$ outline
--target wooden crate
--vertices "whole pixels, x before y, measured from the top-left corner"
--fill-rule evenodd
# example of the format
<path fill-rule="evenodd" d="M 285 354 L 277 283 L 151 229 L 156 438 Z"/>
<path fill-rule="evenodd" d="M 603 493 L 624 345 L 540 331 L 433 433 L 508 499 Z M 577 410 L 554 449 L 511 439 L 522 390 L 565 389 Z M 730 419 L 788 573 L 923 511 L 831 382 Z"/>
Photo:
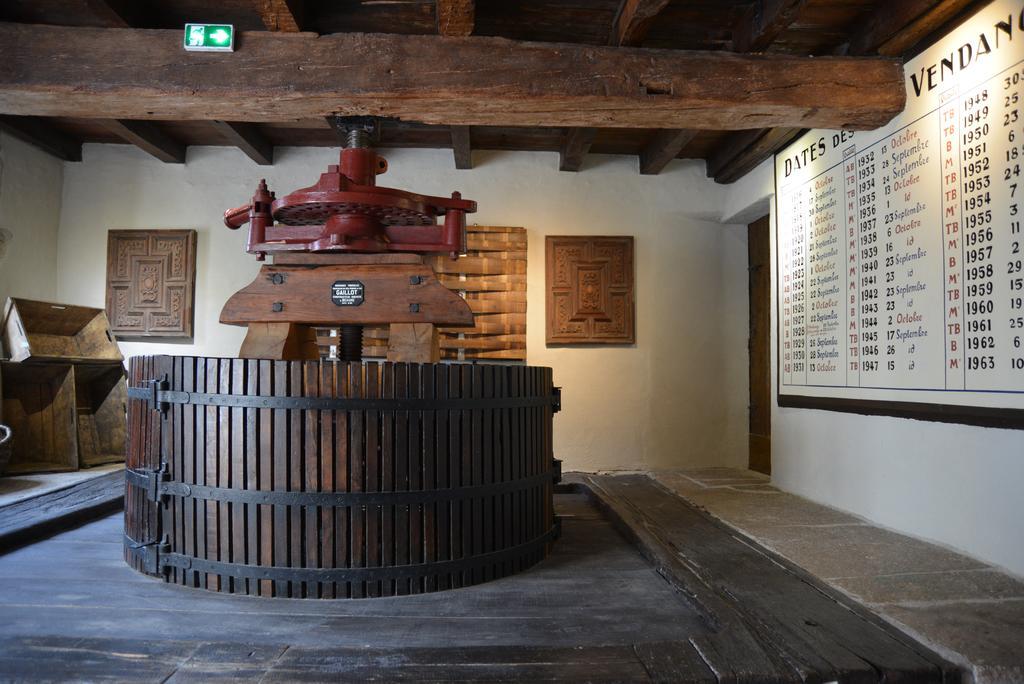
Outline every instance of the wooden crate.
<path fill-rule="evenodd" d="M 30 365 L 2 361 L 0 368 L 3 386 L 2 410 L 5 423 L 13 430 L 12 455 L 5 474 L 75 470 L 79 467 L 77 428 L 75 404 L 75 368 L 69 364 Z"/>
<path fill-rule="evenodd" d="M 0 444 L 0 475 L 4 474 L 11 455 L 11 443 L 8 441 Z M 0 425 L 7 427 L 3 420 L 3 404 L 2 400 L 3 394 L 3 380 L 2 373 L 0 373 Z M 0 427 L 0 439 L 3 439 L 4 435 L 3 429 Z"/>
<path fill-rule="evenodd" d="M 103 309 L 59 304 L 10 297 L 5 304 L 3 319 L 3 340 L 6 353 L 13 362 L 55 362 L 59 363 L 84 362 L 122 364 L 123 357 L 110 330 L 109 322 Z"/>
<path fill-rule="evenodd" d="M 127 424 L 126 420 L 127 384 L 122 366 L 98 365 L 75 365 L 75 401 L 76 405 L 79 461 L 82 467 L 125 461 Z"/>

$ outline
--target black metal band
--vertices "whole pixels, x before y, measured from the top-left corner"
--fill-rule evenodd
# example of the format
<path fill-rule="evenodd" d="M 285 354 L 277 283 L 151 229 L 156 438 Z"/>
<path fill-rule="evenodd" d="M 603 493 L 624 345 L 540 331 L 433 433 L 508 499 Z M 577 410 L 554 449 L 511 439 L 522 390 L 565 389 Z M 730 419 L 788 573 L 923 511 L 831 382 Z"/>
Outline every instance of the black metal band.
<path fill-rule="evenodd" d="M 159 561 L 158 542 L 154 541 L 148 542 L 139 542 L 124 534 L 123 537 L 123 545 L 125 549 L 132 558 L 139 562 L 143 571 L 149 574 L 157 574 L 160 572 Z"/>
<path fill-rule="evenodd" d="M 435 399 L 429 398 L 347 398 L 246 395 L 176 391 L 151 387 L 129 387 L 128 398 L 146 400 L 163 410 L 165 405 L 172 404 L 265 409 L 318 410 L 340 410 L 361 411 L 368 410 L 391 411 L 426 411 L 525 408 L 550 406 L 560 408 L 560 397 L 558 392 L 545 396 Z"/>
<path fill-rule="evenodd" d="M 337 583 L 350 582 L 370 582 L 448 574 L 470 570 L 512 560 L 530 554 L 560 535 L 560 521 L 556 518 L 556 524 L 539 537 L 517 546 L 485 554 L 458 559 L 429 563 L 383 567 L 349 568 L 294 568 L 275 566 L 260 566 L 211 560 L 176 553 L 162 552 L 156 543 L 139 543 L 125 535 L 124 544 L 129 553 L 141 560 L 144 568 L 155 568 L 154 574 L 171 568 L 232 577 L 277 581 Z"/>
<path fill-rule="evenodd" d="M 150 489 L 152 482 L 156 481 L 153 475 L 156 471 L 146 470 L 138 470 L 130 468 L 125 468 L 125 479 L 127 483 L 142 489 Z"/>
<path fill-rule="evenodd" d="M 442 489 L 381 492 L 306 492 L 238 489 L 192 484 L 163 480 L 163 470 L 153 471 L 126 469 L 126 482 L 149 492 L 151 500 L 158 500 L 164 496 L 249 504 L 340 507 L 378 505 L 412 505 L 463 500 L 525 490 L 555 479 L 560 474 L 555 470 L 551 470 L 526 478 L 504 482 Z"/>
<path fill-rule="evenodd" d="M 125 477 L 126 483 L 142 489 L 147 492 L 147 498 L 152 501 L 160 501 L 160 488 L 164 481 L 166 469 L 162 466 L 159 470 L 138 470 L 130 468 L 125 468 Z"/>

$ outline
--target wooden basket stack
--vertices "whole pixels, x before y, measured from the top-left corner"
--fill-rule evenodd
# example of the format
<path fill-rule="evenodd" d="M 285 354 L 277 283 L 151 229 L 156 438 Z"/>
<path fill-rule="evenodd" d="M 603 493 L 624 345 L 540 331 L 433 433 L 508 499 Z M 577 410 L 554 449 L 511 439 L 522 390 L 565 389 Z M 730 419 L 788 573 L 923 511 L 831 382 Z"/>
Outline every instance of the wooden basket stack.
<path fill-rule="evenodd" d="M 107 317 L 102 309 L 49 303 L 10 297 L 5 303 L 2 320 L 3 356 L 9 360 L 0 362 L 0 422 L 9 426 L 12 434 L 8 444 L 10 459 L 3 473 L 7 474 L 69 470 L 124 460 L 126 445 L 126 413 L 127 392 L 122 356 L 110 331 Z"/>
<path fill-rule="evenodd" d="M 455 261 L 446 255 L 425 257 L 425 262 L 433 267 L 441 283 L 465 298 L 474 314 L 475 324 L 473 328 L 440 327 L 441 359 L 466 361 L 483 360 L 526 361 L 527 232 L 521 227 L 485 226 L 467 226 L 467 253 Z M 368 326 L 364 331 L 363 358 L 387 358 L 389 330 L 388 326 Z M 317 331 L 322 358 L 331 358 L 332 351 L 338 344 L 337 330 L 323 328 Z"/>

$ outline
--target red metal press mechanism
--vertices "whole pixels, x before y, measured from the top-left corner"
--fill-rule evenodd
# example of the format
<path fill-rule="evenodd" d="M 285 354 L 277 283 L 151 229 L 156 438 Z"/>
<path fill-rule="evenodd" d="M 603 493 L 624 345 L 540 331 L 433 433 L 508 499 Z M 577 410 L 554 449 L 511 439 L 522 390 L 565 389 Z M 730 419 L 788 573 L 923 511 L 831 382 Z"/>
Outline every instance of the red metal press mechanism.
<path fill-rule="evenodd" d="M 387 162 L 370 147 L 371 134 L 377 130 L 376 119 L 332 117 L 329 121 L 348 141 L 338 164 L 329 166 L 316 185 L 276 198 L 262 179 L 250 204 L 225 212 L 225 224 L 234 230 L 249 222 L 247 250 L 262 261 L 269 252 L 274 262 L 262 266 L 256 280 L 227 299 L 221 313 L 220 322 L 249 328 L 239 354 L 242 358 L 313 359 L 320 357 L 316 328 L 335 328 L 338 332 L 337 358 L 348 361 L 361 360 L 363 326 L 388 326 L 388 361 L 436 362 L 440 357 L 438 326 L 472 327 L 475 319 L 467 301 L 441 283 L 420 254 L 447 253 L 453 258 L 466 251 L 465 214 L 476 211 L 476 203 L 453 192 L 451 198 L 433 197 L 375 186 L 376 176 L 387 171 Z"/>
<path fill-rule="evenodd" d="M 347 126 L 347 147 L 341 151 L 339 165 L 330 165 L 315 185 L 297 190 L 278 199 L 262 179 L 250 203 L 224 212 L 224 221 L 229 228 L 236 229 L 249 222 L 249 233 L 246 250 L 262 261 L 267 253 L 287 251 L 384 253 L 388 252 L 449 253 L 453 258 L 466 249 L 465 214 L 477 211 L 476 202 L 462 199 L 459 192 L 453 192 L 450 198 L 427 196 L 401 190 L 376 186 L 376 176 L 386 172 L 388 165 L 369 145 L 372 124 Z M 437 217 L 444 217 L 443 223 L 437 224 Z"/>

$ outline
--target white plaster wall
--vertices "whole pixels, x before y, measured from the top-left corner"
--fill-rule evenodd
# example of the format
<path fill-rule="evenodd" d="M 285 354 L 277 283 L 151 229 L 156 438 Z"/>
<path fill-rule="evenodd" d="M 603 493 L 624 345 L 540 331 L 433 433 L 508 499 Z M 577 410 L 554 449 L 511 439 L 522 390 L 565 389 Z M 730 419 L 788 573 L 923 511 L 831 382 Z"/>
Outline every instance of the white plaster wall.
<path fill-rule="evenodd" d="M 455 171 L 449 150 L 385 150 L 391 168 L 379 184 L 431 194 L 447 194 L 456 189 L 479 203 L 480 211 L 469 219 L 481 224 L 525 226 L 529 232 L 528 315 L 528 359 L 531 364 L 553 366 L 555 382 L 563 387 L 563 411 L 555 419 L 555 452 L 570 470 L 630 469 L 692 465 L 743 465 L 746 461 L 747 352 L 746 227 L 720 224 L 725 189 L 706 179 L 703 162 L 673 162 L 660 176 L 639 176 L 635 158 L 591 156 L 583 173 L 559 173 L 557 154 L 475 152 L 473 171 Z M 274 167 L 258 167 L 232 148 L 191 148 L 186 165 L 165 165 L 128 146 L 86 145 L 84 163 L 66 166 L 59 254 L 59 298 L 67 302 L 103 306 L 106 230 L 113 228 L 193 228 L 199 230 L 195 340 L 193 344 L 123 343 L 126 355 L 151 353 L 236 355 L 243 330 L 216 323 L 225 299 L 253 279 L 259 264 L 243 251 L 244 232 L 228 231 L 220 221 L 224 209 L 246 203 L 261 175 L 278 193 L 309 185 L 338 157 L 335 149 L 278 148 Z M 546 348 L 544 341 L 544 236 L 556 234 L 636 235 L 638 342 L 634 347 L 590 348 Z"/>
<path fill-rule="evenodd" d="M 10 296 L 52 301 L 57 295 L 57 248 L 62 186 L 63 162 L 5 133 L 0 133 L 0 242 L 0 252 L 4 253 L 0 258 L 0 305 Z"/>
<path fill-rule="evenodd" d="M 1024 575 L 1024 439 L 1024 431 L 1002 430 L 897 418 L 864 416 L 835 412 L 773 406 L 772 419 L 772 481 L 783 489 L 862 516 L 881 525 L 943 544 Z M 729 188 L 723 215 L 729 217 L 742 216 L 750 206 L 763 208 L 774 192 L 774 172 L 770 160 Z M 772 327 L 772 391 L 777 397 L 777 313 L 773 288 Z M 774 205 L 772 200 L 772 247 L 775 243 Z M 776 285 L 774 250 L 772 268 L 772 286 Z"/>
<path fill-rule="evenodd" d="M 891 528 L 935 541 L 1001 566 L 1023 576 L 1024 572 L 1024 432 L 892 418 L 861 416 L 824 411 L 776 408 L 773 417 L 773 481 L 784 489 L 857 514 Z"/>

